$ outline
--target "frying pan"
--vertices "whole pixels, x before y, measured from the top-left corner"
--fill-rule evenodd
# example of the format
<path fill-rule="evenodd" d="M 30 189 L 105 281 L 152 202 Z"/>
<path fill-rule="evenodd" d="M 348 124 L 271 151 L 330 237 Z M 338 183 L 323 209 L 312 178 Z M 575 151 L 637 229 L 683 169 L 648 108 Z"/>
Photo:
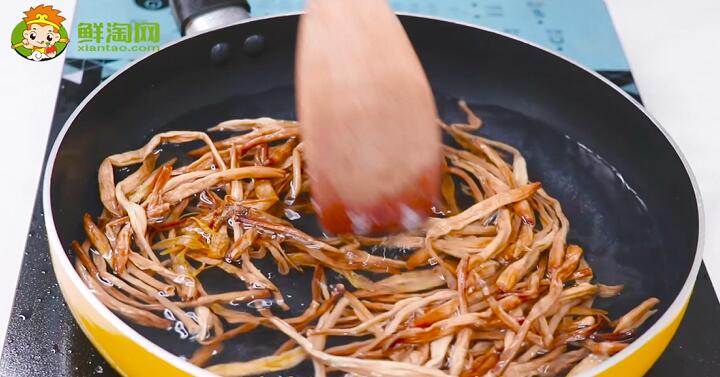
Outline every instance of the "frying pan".
<path fill-rule="evenodd" d="M 526 156 L 531 180 L 543 182 L 544 189 L 560 201 L 571 223 L 569 241 L 582 245 L 598 281 L 608 284 L 625 284 L 625 292 L 615 299 L 599 302 L 615 318 L 651 295 L 660 298 L 659 312 L 641 329 L 641 334 L 629 347 L 591 370 L 586 375 L 639 376 L 646 372 L 668 344 L 684 314 L 700 266 L 703 231 L 702 208 L 697 187 L 686 161 L 665 131 L 636 101 L 598 74 L 534 44 L 474 25 L 403 14 L 400 18 L 427 73 L 437 100 L 439 113 L 448 122 L 464 120 L 455 102 L 464 98 L 485 121 L 481 134 L 514 145 Z M 96 175 L 98 166 L 105 156 L 141 146 L 155 133 L 168 130 L 202 130 L 226 119 L 260 117 L 295 118 L 293 84 L 295 40 L 299 15 L 293 14 L 244 21 L 180 40 L 132 64 L 110 78 L 88 96 L 67 121 L 53 147 L 45 173 L 43 203 L 54 270 L 67 303 L 81 328 L 112 366 L 125 375 L 200 376 L 209 374 L 173 354 L 190 356 L 194 344 L 172 333 L 129 325 L 103 306 L 90 292 L 73 269 L 74 256 L 69 250 L 70 241 L 84 238 L 81 222 L 83 212 L 100 213 Z M 281 335 L 268 331 L 252 332 L 234 339 L 217 361 L 243 360 L 271 353 L 284 340 Z M 224 14 L 217 9 L 201 13 L 203 2 L 189 1 L 176 8 L 184 30 L 197 32 Z M 302 275 L 277 284 L 292 293 L 296 303 L 309 301 Z M 312 373 L 303 365 L 292 374 L 302 376 Z M 188 17 L 194 14 L 216 15 L 207 19 Z M 219 281 L 207 284 L 233 284 Z"/>

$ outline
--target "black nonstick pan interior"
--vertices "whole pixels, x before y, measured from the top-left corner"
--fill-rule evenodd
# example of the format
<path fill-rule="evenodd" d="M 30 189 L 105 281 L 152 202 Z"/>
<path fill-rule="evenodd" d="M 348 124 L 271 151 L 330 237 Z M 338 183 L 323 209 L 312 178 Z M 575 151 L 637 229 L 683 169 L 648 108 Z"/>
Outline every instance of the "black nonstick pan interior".
<path fill-rule="evenodd" d="M 401 17 L 431 81 L 441 117 L 448 122 L 465 120 L 455 102 L 464 98 L 485 122 L 479 133 L 515 146 L 525 155 L 531 180 L 541 181 L 546 191 L 560 201 L 570 222 L 569 241 L 582 245 L 599 283 L 626 285 L 621 297 L 598 301 L 616 317 L 652 295 L 661 299 L 660 313 L 676 298 L 691 269 L 698 239 L 698 211 L 691 181 L 676 151 L 650 118 L 616 89 L 584 69 L 543 50 L 505 36 L 468 26 L 418 17 Z M 107 83 L 84 106 L 74 119 L 61 145 L 52 171 L 51 188 L 52 210 L 61 242 L 67 247 L 73 239 L 84 239 L 81 224 L 82 212 L 100 213 L 97 186 L 97 167 L 106 155 L 140 147 L 156 132 L 168 130 L 202 130 L 229 118 L 273 117 L 294 119 L 293 62 L 297 16 L 285 16 L 246 22 L 181 41 L 138 62 Z M 232 339 L 216 362 L 247 359 L 270 354 L 286 339 L 281 333 L 260 330 Z M 285 277 L 274 277 L 298 315 L 310 298 L 305 276 L 295 273 Z M 196 344 L 179 338 L 175 332 L 136 328 L 141 333 L 175 354 L 190 356 Z M 227 290 L 230 283 L 242 289 L 239 281 L 212 279 L 206 286 Z M 263 270 L 278 275 L 268 263 Z M 309 375 L 309 369 L 300 370 L 294 375 Z"/>

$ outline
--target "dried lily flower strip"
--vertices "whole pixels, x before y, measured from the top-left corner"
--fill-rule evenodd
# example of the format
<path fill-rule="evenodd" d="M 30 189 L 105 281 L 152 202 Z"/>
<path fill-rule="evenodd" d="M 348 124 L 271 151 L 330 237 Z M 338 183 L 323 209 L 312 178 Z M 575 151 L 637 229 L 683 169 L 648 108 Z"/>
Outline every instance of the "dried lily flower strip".
<path fill-rule="evenodd" d="M 86 213 L 82 221 L 88 241 L 72 244 L 80 277 L 106 306 L 127 320 L 145 326 L 182 331 L 199 345 L 190 361 L 222 376 L 244 376 L 283 371 L 310 360 L 318 377 L 339 370 L 352 375 L 397 376 L 548 376 L 566 373 L 574 375 L 597 364 L 625 348 L 659 302 L 652 297 L 612 322 L 605 311 L 592 307 L 596 298 L 609 298 L 621 294 L 623 287 L 593 283 L 593 272 L 580 246 L 566 243 L 570 224 L 559 203 L 528 177 L 524 156 L 511 146 L 476 135 L 483 123 L 463 101 L 459 105 L 467 115 L 467 123 L 440 124 L 461 148 L 446 146 L 441 208 L 447 217 L 431 218 L 423 229 L 386 237 L 352 235 L 318 238 L 294 227 L 290 221 L 313 213 L 307 194 L 310 189 L 297 122 L 267 118 L 228 120 L 208 130 L 232 133 L 227 139 L 214 141 L 204 132 L 168 132 L 156 135 L 143 148 L 107 157 L 101 164 L 98 176 L 103 213 L 96 219 Z M 261 327 L 276 329 L 290 338 L 273 354 L 257 359 L 218 364 L 213 357 L 223 351 L 223 342 Z M 312 275 L 311 300 L 298 317 L 281 316 L 289 308 L 282 291 L 255 263 L 264 258 L 272 260 L 281 276 L 295 270 Z M 205 145 L 189 152 L 192 162 L 179 167 L 175 158 L 158 165 L 158 149 L 162 143 L 182 143 L 201 140 Z M 203 275 L 213 269 L 246 287 L 210 293 L 203 286 Z M 372 253 L 376 248 L 404 250 L 403 258 L 387 258 Z M 116 183 L 115 168 L 138 166 L 124 179 Z M 358 338 L 338 346 L 326 347 L 329 337 Z M 348 286 L 328 284 L 328 272 L 344 278 Z M 240 302 L 254 309 L 240 310 Z"/>

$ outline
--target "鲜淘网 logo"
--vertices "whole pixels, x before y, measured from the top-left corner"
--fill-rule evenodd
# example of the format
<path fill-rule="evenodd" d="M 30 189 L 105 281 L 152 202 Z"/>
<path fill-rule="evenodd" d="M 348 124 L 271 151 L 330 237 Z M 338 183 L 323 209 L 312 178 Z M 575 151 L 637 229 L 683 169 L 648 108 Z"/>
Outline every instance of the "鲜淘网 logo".
<path fill-rule="evenodd" d="M 67 31 L 61 23 L 66 19 L 58 14 L 61 11 L 52 7 L 54 6 L 41 4 L 24 12 L 25 16 L 16 26 L 13 30 L 11 36 L 11 48 L 15 50 L 18 54 L 32 61 L 43 61 L 52 59 L 58 56 L 64 51 L 67 46 L 69 39 Z"/>

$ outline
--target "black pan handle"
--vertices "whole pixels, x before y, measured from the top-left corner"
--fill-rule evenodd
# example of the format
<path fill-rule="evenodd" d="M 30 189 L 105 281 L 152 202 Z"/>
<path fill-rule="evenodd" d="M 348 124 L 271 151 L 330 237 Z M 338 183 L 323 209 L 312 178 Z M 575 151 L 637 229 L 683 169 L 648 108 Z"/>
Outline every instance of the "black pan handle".
<path fill-rule="evenodd" d="M 250 17 L 250 6 L 246 0 L 170 0 L 174 13 L 177 22 L 183 35 L 192 35 L 200 33 L 207 30 L 231 24 Z"/>

